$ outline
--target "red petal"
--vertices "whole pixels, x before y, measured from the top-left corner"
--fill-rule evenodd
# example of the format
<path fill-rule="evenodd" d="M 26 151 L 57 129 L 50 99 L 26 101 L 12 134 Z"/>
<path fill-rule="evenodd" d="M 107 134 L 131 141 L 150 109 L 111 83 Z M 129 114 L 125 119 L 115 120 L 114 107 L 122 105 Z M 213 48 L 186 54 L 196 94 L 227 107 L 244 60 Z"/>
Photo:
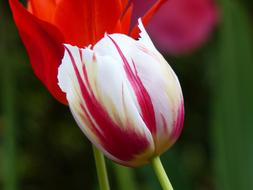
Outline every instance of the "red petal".
<path fill-rule="evenodd" d="M 114 33 L 120 33 L 128 35 L 129 33 L 130 26 L 131 22 L 131 18 L 133 10 L 133 4 L 131 4 L 127 9 L 125 13 L 119 21 L 118 19 L 118 22 L 113 32 Z"/>
<path fill-rule="evenodd" d="M 28 8 L 29 12 L 30 12 L 34 15 L 42 20 L 49 22 L 52 22 L 56 8 L 56 4 L 57 5 L 55 0 L 29 0 L 28 3 Z"/>
<path fill-rule="evenodd" d="M 130 0 L 118 0 L 121 4 L 122 11 L 124 11 L 124 10 L 127 6 L 129 2 L 131 2 L 131 0 L 129 1 Z"/>
<path fill-rule="evenodd" d="M 60 89 L 58 85 L 57 75 L 58 73 L 58 67 L 61 62 L 64 53 L 64 49 L 62 45 L 63 38 L 60 32 L 54 27 L 48 23 L 40 20 L 34 16 L 29 13 L 18 0 L 9 0 L 14 19 L 19 31 L 20 35 L 28 53 L 32 67 L 36 75 L 43 83 L 48 89 L 55 98 L 62 103 L 67 103 L 65 95 Z"/>
<path fill-rule="evenodd" d="M 67 43 L 81 47 L 89 44 L 93 44 L 103 37 L 105 32 L 112 33 L 121 15 L 122 11 L 122 2 L 118 0 L 82 0 L 63 0 L 58 4 L 56 12 L 54 24 L 63 32 L 66 42 Z"/>
<path fill-rule="evenodd" d="M 121 20 L 122 30 L 123 32 L 121 33 L 128 34 L 129 34 L 129 30 L 131 22 L 131 18 L 133 10 L 133 4 L 131 4 L 126 11 L 126 12 L 122 18 Z"/>
<path fill-rule="evenodd" d="M 158 0 L 147 12 L 141 19 L 142 19 L 142 22 L 144 26 L 146 26 L 152 17 L 159 9 L 167 0 Z M 137 38 L 139 34 L 140 31 L 137 24 L 133 29 L 131 33 L 131 35 L 133 38 Z"/>

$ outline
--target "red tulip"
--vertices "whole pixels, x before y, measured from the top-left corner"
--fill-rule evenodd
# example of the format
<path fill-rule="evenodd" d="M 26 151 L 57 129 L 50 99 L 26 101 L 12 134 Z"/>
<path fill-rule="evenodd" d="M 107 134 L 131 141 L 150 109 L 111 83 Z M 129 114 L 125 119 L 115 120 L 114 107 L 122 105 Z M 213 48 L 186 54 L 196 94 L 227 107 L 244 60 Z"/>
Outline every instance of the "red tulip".
<path fill-rule="evenodd" d="M 90 44 L 94 44 L 103 37 L 105 32 L 110 33 L 119 32 L 117 33 L 129 34 L 129 29 L 131 18 L 133 5 L 127 0 L 43 0 L 29 0 L 27 9 L 17 0 L 9 0 L 14 19 L 23 42 L 27 50 L 32 67 L 36 75 L 43 83 L 55 98 L 62 103 L 67 104 L 66 97 L 64 93 L 59 89 L 57 78 L 58 68 L 63 57 L 64 51 L 63 43 L 67 43 L 81 47 L 86 46 Z M 159 0 L 143 15 L 143 21 L 145 25 L 152 16 L 166 0 Z M 138 28 L 134 27 L 132 34 L 133 37 L 136 37 Z"/>
<path fill-rule="evenodd" d="M 189 53 L 203 45 L 207 40 L 212 32 L 218 20 L 218 12 L 217 7 L 214 2 L 214 0 L 170 0 L 165 3 L 152 19 L 147 29 L 151 37 L 160 50 L 174 55 L 183 54 Z M 154 4 L 155 0 L 146 0 L 144 4 L 142 0 L 134 0 L 135 7 L 134 8 L 134 17 L 137 18 L 147 9 Z"/>

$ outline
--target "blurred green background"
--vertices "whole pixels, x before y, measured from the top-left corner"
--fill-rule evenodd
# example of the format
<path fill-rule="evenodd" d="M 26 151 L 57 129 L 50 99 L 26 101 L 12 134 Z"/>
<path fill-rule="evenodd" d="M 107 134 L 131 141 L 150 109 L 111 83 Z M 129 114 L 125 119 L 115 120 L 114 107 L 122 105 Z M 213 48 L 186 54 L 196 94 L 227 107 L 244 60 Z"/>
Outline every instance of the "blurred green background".
<path fill-rule="evenodd" d="M 161 157 L 175 190 L 253 190 L 253 184 L 253 43 L 252 38 L 253 14 L 253 2 L 249 0 L 218 0 L 218 4 L 220 11 L 220 22 L 211 38 L 202 48 L 188 56 L 166 56 L 178 75 L 184 92 L 186 113 L 185 125 L 182 135 L 176 144 Z M 0 7 L 0 105 L 0 190 L 50 190 L 57 189 L 94 190 L 98 189 L 95 167 L 90 143 L 76 125 L 67 107 L 63 106 L 53 99 L 33 74 L 29 61 L 14 24 L 10 13 L 7 0 L 1 0 Z M 112 189 L 133 190 L 160 190 L 160 186 L 150 166 L 146 166 L 135 169 L 129 169 L 118 166 L 107 160 Z"/>

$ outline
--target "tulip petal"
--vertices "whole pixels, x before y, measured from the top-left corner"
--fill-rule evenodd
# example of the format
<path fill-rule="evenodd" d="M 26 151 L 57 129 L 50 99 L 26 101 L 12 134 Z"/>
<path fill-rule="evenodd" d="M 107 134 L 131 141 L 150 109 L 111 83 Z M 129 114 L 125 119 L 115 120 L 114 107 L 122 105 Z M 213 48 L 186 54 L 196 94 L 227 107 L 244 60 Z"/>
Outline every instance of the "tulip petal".
<path fill-rule="evenodd" d="M 143 119 L 151 132 L 155 141 L 156 151 L 160 153 L 164 151 L 175 142 L 181 132 L 183 120 L 183 100 L 181 88 L 178 80 L 174 72 L 163 57 L 156 49 L 145 30 L 141 22 L 140 21 L 139 28 L 141 38 L 137 41 L 123 35 L 117 34 L 109 35 L 116 43 L 116 44 L 109 38 L 103 38 L 100 42 L 95 45 L 94 50 L 101 54 L 108 55 L 108 54 L 116 60 L 120 60 L 129 64 L 132 71 L 137 78 L 132 77 L 128 78 L 131 84 L 136 91 L 136 97 L 140 96 L 142 98 L 137 99 Z M 152 113 L 151 105 L 153 107 L 155 118 L 154 120 L 152 115 L 145 115 L 145 112 Z M 182 121 L 181 122 L 177 121 L 179 117 Z M 138 88 L 134 87 L 137 82 Z M 123 57 L 121 52 L 125 52 Z M 140 101 L 144 99 L 144 104 Z M 156 122 L 150 125 L 150 123 Z"/>
<path fill-rule="evenodd" d="M 156 120 L 157 132 L 155 140 L 157 149 L 156 151 L 161 153 L 168 149 L 172 144 L 176 141 L 180 134 L 183 126 L 184 118 L 184 105 L 182 91 L 178 79 L 176 75 L 170 66 L 163 57 L 157 50 L 153 44 L 151 40 L 139 19 L 139 27 L 141 32 L 139 42 L 140 47 L 144 52 L 148 52 L 147 56 L 136 57 L 136 61 L 139 62 L 137 69 L 138 72 L 151 97 L 156 115 Z"/>
<path fill-rule="evenodd" d="M 156 120 L 157 132 L 155 140 L 156 142 L 157 152 L 161 153 L 168 149 L 172 144 L 176 141 L 180 134 L 183 126 L 184 118 L 184 105 L 182 91 L 178 79 L 176 75 L 170 66 L 163 57 L 156 49 L 147 33 L 139 19 L 139 26 L 141 33 L 140 32 L 139 47 L 145 52 L 147 52 L 146 56 L 136 57 L 136 62 L 139 62 L 138 67 L 136 67 L 142 81 L 146 87 L 148 92 L 151 97 L 156 115 Z"/>
<path fill-rule="evenodd" d="M 122 16 L 120 20 L 118 20 L 118 22 L 114 30 L 113 29 L 114 33 L 120 33 L 128 35 L 129 33 L 130 26 L 131 22 L 132 13 L 133 9 L 133 4 L 130 4 L 128 8 L 127 8 L 125 13 Z"/>
<path fill-rule="evenodd" d="M 105 32 L 112 33 L 121 15 L 122 11 L 122 7 L 124 2 L 120 0 L 112 0 L 108 1 L 102 0 L 71 0 L 73 1 L 65 0 L 61 0 L 58 5 L 55 15 L 55 23 L 58 27 L 64 34 L 66 40 L 65 42 L 70 44 L 80 46 L 78 47 L 83 47 L 89 44 L 95 44 L 98 40 L 102 38 Z M 64 16 L 68 14 L 68 17 Z M 73 11 L 75 12 L 73 15 Z"/>
<path fill-rule="evenodd" d="M 121 9 L 124 10 L 127 6 L 129 2 L 129 0 L 119 0 L 120 3 L 121 1 Z"/>
<path fill-rule="evenodd" d="M 55 98 L 62 103 L 67 103 L 66 100 L 65 95 L 60 89 L 57 83 L 57 76 L 58 68 L 64 53 L 64 49 L 62 45 L 63 38 L 60 32 L 53 26 L 37 18 L 28 12 L 18 0 L 9 0 L 14 19 L 16 24 L 22 40 L 27 50 L 30 60 L 33 69 L 36 75 L 43 83 L 48 89 Z"/>
<path fill-rule="evenodd" d="M 133 91 L 127 82 L 127 76 L 123 74 L 124 70 L 123 65 L 110 57 L 102 55 L 98 52 L 89 48 L 81 49 L 68 45 L 67 44 L 62 64 L 59 69 L 59 84 L 62 90 L 67 93 L 67 98 L 72 112 L 79 126 L 90 140 L 100 148 L 110 158 L 122 164 L 133 166 L 148 163 L 148 160 L 154 151 L 154 146 L 151 133 L 146 127 L 139 113 L 137 101 Z"/>
<path fill-rule="evenodd" d="M 29 0 L 28 3 L 27 2 L 29 12 L 30 12 L 35 16 L 40 19 L 48 22 L 52 22 L 53 20 L 54 15 L 56 8 L 56 4 L 57 6 L 56 0 Z"/>

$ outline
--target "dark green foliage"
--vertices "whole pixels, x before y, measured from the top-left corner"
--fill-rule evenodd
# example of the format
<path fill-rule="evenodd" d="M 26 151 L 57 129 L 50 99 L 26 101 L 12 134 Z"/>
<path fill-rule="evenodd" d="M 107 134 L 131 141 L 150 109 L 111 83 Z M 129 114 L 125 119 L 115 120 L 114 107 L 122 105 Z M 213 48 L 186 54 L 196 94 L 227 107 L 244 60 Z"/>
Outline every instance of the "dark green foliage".
<path fill-rule="evenodd" d="M 213 88 L 214 95 L 212 108 L 213 108 L 212 128 L 213 132 L 213 147 L 215 155 L 214 164 L 217 170 L 217 188 L 223 190 L 234 190 L 239 189 L 244 190 L 253 189 L 253 149 L 252 145 L 253 135 L 253 90 L 252 86 L 253 78 L 253 47 L 252 17 L 246 12 L 245 5 L 238 1 L 221 0 L 220 4 L 223 9 L 223 18 L 221 22 L 218 49 L 218 58 L 215 64 L 215 74 L 213 80 L 215 84 L 215 88 Z"/>

